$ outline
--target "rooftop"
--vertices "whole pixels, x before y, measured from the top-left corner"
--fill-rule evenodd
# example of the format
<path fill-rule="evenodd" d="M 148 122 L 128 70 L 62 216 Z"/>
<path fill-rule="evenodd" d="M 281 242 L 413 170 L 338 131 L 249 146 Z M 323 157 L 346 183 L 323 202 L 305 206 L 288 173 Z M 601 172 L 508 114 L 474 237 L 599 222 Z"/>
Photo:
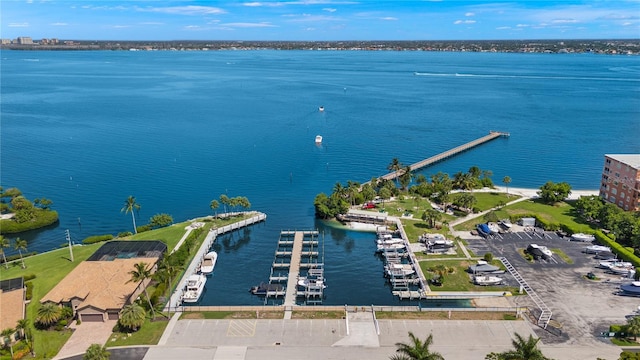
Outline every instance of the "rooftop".
<path fill-rule="evenodd" d="M 640 154 L 605 154 L 605 156 L 630 166 L 634 168 L 635 169 L 639 169 L 640 171 Z"/>
<path fill-rule="evenodd" d="M 6 280 L 0 281 L 0 329 L 15 328 L 18 320 L 23 319 L 25 313 L 24 310 L 25 309 L 24 298 L 23 278 L 15 278 Z"/>

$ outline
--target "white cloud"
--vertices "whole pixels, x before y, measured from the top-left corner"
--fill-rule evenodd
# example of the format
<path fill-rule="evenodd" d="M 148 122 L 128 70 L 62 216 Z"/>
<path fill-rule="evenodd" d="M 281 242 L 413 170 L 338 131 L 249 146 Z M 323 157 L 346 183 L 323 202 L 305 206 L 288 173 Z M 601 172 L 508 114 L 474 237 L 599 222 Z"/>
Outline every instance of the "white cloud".
<path fill-rule="evenodd" d="M 131 26 L 129 25 L 115 25 L 111 27 L 114 28 L 119 29 L 124 28 L 128 28 Z"/>
<path fill-rule="evenodd" d="M 141 22 L 140 25 L 165 25 L 165 23 L 161 22 Z"/>
<path fill-rule="evenodd" d="M 453 23 L 457 25 L 460 24 L 473 24 L 477 22 L 474 20 L 457 20 Z"/>
<path fill-rule="evenodd" d="M 54 26 L 67 26 L 68 24 L 69 23 L 55 22 L 57 23 L 52 23 L 49 25 Z"/>
<path fill-rule="evenodd" d="M 171 14 L 184 15 L 211 15 L 224 14 L 227 12 L 220 8 L 215 7 L 203 6 L 196 6 L 191 5 L 187 6 L 163 7 L 138 8 L 139 11 L 151 12 Z"/>
<path fill-rule="evenodd" d="M 551 22 L 555 24 L 564 24 L 573 23 L 577 23 L 578 21 L 574 19 L 555 19 L 551 21 Z"/>
<path fill-rule="evenodd" d="M 300 14 L 302 15 L 294 15 L 288 16 L 292 18 L 287 21 L 292 22 L 312 22 L 333 21 L 338 21 L 342 19 L 340 19 L 332 16 L 318 15 L 304 14 Z"/>
<path fill-rule="evenodd" d="M 9 23 L 8 27 L 29 27 L 29 23 L 25 22 L 21 23 Z"/>
<path fill-rule="evenodd" d="M 395 17 L 383 17 L 379 19 L 382 19 L 380 20 L 391 21 L 396 21 L 399 19 Z"/>
<path fill-rule="evenodd" d="M 475 13 L 471 12 L 467 12 L 466 14 L 465 12 L 465 17 L 470 17 L 475 16 Z"/>
<path fill-rule="evenodd" d="M 333 8 L 324 8 L 321 10 L 326 11 L 332 13 L 337 11 L 337 9 Z"/>
<path fill-rule="evenodd" d="M 502 27 L 497 27 L 496 30 L 509 30 L 512 28 L 509 26 L 500 26 Z"/>
<path fill-rule="evenodd" d="M 222 26 L 234 28 L 251 28 L 270 27 L 277 27 L 277 26 L 267 22 L 253 23 L 249 23 L 240 22 L 236 23 L 226 23 L 222 24 Z"/>
<path fill-rule="evenodd" d="M 517 24 L 516 27 L 522 27 L 520 28 L 528 27 L 531 25 L 525 24 Z"/>

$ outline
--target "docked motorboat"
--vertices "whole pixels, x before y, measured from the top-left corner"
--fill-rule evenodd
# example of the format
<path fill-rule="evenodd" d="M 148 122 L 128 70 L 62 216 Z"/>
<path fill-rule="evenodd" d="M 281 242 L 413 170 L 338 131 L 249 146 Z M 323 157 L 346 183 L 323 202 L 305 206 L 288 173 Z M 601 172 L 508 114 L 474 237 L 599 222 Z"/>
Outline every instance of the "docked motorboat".
<path fill-rule="evenodd" d="M 601 252 L 611 252 L 611 248 L 605 246 L 597 245 L 591 245 L 593 246 L 589 246 L 584 249 L 584 252 L 588 254 L 597 254 Z"/>
<path fill-rule="evenodd" d="M 396 243 L 398 244 L 381 245 L 377 245 L 377 251 L 379 252 L 388 251 L 399 250 L 403 250 L 405 249 L 405 245 L 402 243 Z"/>
<path fill-rule="evenodd" d="M 615 259 L 608 259 L 600 261 L 597 267 L 603 269 L 608 270 L 615 266 L 618 267 L 631 266 L 633 265 L 629 262 L 625 262 L 619 261 L 620 260 L 613 258 Z"/>
<path fill-rule="evenodd" d="M 401 238 L 387 238 L 383 239 L 379 239 L 376 241 L 378 245 L 386 245 L 399 244 L 403 244 L 404 242 L 405 241 Z"/>
<path fill-rule="evenodd" d="M 499 277 L 495 276 L 483 275 L 479 275 L 481 276 L 474 276 L 474 284 L 482 286 L 488 286 L 499 285 L 502 283 L 503 279 Z"/>
<path fill-rule="evenodd" d="M 446 238 L 443 234 L 435 233 L 425 233 L 419 236 L 419 242 L 425 243 L 429 241 L 436 240 L 445 240 Z"/>
<path fill-rule="evenodd" d="M 615 260 L 617 255 L 612 252 L 608 252 L 602 251 L 604 252 L 599 252 L 595 254 L 594 258 L 596 259 L 603 260 Z"/>
<path fill-rule="evenodd" d="M 571 235 L 570 239 L 573 241 L 587 242 L 591 242 L 595 240 L 595 236 L 591 234 L 577 233 Z"/>
<path fill-rule="evenodd" d="M 478 264 L 470 265 L 468 268 L 468 272 L 475 274 L 480 273 L 495 273 L 499 271 L 500 271 L 499 267 L 489 264 L 486 261 L 482 260 L 478 260 Z"/>
<path fill-rule="evenodd" d="M 284 285 L 276 283 L 260 283 L 259 285 L 251 287 L 249 291 L 253 294 L 259 296 L 265 296 L 268 294 L 275 294 L 284 293 L 285 289 Z"/>
<path fill-rule="evenodd" d="M 621 285 L 620 288 L 620 295 L 635 296 L 640 296 L 640 281 L 635 281 L 630 283 Z"/>
<path fill-rule="evenodd" d="M 323 140 L 323 137 L 321 135 L 317 135 L 315 138 L 315 143 L 317 144 L 321 144 Z"/>
<path fill-rule="evenodd" d="M 324 278 L 308 277 L 299 277 L 298 280 L 297 285 L 306 289 L 312 289 L 310 290 L 319 289 L 324 289 L 327 287 L 325 283 Z"/>
<path fill-rule="evenodd" d="M 632 277 L 635 273 L 635 267 L 632 265 L 613 265 L 607 270 L 610 272 L 614 274 L 623 276 L 628 277 Z"/>
<path fill-rule="evenodd" d="M 187 303 L 194 303 L 198 301 L 204 289 L 206 282 L 206 276 L 201 274 L 195 274 L 188 277 L 186 287 L 182 300 Z"/>
<path fill-rule="evenodd" d="M 534 244 L 530 244 L 525 251 L 536 259 L 542 258 L 542 259 L 546 260 L 552 257 L 553 253 L 545 246 Z"/>
<path fill-rule="evenodd" d="M 411 264 L 389 264 L 385 266 L 385 274 L 388 276 L 392 277 L 405 276 L 409 276 L 415 274 L 415 270 Z"/>
<path fill-rule="evenodd" d="M 216 251 L 212 251 L 207 253 L 204 257 L 200 268 L 200 272 L 205 275 L 211 274 L 213 271 L 215 267 L 217 260 L 218 255 Z"/>
<path fill-rule="evenodd" d="M 446 239 L 430 239 L 425 242 L 426 252 L 431 253 L 437 253 L 446 252 L 455 246 L 454 241 Z"/>

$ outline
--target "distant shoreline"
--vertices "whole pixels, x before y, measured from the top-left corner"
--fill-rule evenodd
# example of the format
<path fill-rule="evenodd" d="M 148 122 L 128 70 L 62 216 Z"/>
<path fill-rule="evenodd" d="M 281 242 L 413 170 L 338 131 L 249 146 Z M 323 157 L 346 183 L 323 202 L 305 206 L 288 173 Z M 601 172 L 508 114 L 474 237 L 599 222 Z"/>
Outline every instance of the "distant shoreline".
<path fill-rule="evenodd" d="M 0 44 L 0 49 L 16 50 L 65 51 L 82 51 L 103 50 L 126 51 L 210 51 L 227 50 L 231 51 L 254 50 L 297 50 L 358 51 L 417 51 L 440 52 L 475 52 L 564 54 L 573 53 L 616 55 L 640 55 L 640 39 L 631 39 L 529 40 L 435 40 L 359 41 L 276 41 L 198 40 L 137 41 L 121 40 L 88 41 L 83 40 L 40 39 L 19 43 L 15 40 L 10 43 Z"/>

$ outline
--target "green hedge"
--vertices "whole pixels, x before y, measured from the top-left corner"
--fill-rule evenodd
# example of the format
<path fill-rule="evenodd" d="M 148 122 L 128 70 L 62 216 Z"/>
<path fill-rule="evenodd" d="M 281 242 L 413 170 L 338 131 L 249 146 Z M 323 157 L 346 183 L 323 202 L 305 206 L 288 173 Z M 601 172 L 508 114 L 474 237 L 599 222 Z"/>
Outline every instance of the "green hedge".
<path fill-rule="evenodd" d="M 619 244 L 600 231 L 596 231 L 595 234 L 596 240 L 602 245 L 610 247 L 613 253 L 617 254 L 620 259 L 630 262 L 636 267 L 640 267 L 640 259 L 631 251 L 630 251 L 625 247 Z"/>
<path fill-rule="evenodd" d="M 108 241 L 113 239 L 113 235 L 109 234 L 105 234 L 107 235 L 99 235 L 91 236 L 86 238 L 81 242 L 84 244 L 91 244 L 101 242 Z"/>
<path fill-rule="evenodd" d="M 34 211 L 35 216 L 33 220 L 21 223 L 17 222 L 12 219 L 6 219 L 0 220 L 0 234 L 12 234 L 40 228 L 56 223 L 58 220 L 58 213 L 55 211 L 38 209 Z"/>

